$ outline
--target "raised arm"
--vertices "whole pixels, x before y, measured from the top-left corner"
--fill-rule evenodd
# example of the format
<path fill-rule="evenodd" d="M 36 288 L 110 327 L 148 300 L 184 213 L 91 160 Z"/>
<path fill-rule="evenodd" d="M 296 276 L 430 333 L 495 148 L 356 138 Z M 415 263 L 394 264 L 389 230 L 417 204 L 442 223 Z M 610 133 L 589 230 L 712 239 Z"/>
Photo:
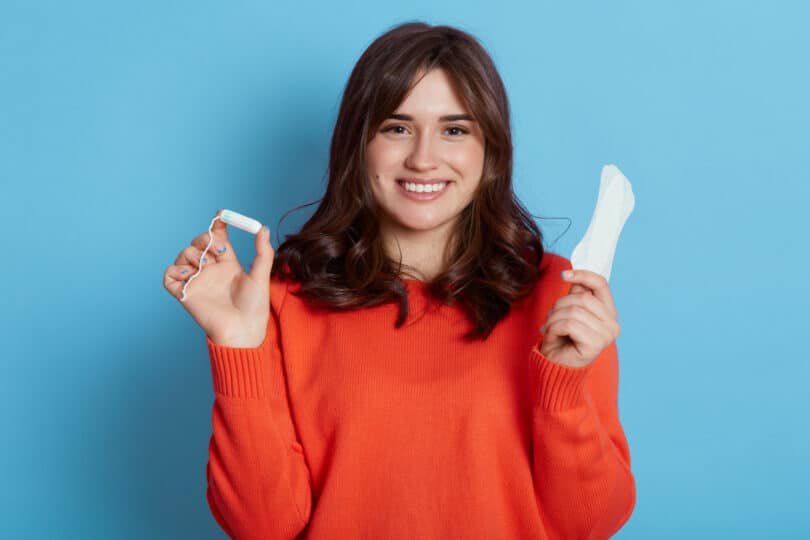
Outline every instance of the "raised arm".
<path fill-rule="evenodd" d="M 629 447 L 618 416 L 617 398 L 618 390 L 618 358 L 615 340 L 590 364 L 584 367 L 571 367 L 556 363 L 545 357 L 536 346 L 530 353 L 529 370 L 534 383 L 533 436 L 533 476 L 538 508 L 550 539 L 607 539 L 622 527 L 632 513 L 635 503 L 635 483 L 630 467 Z"/>
<path fill-rule="evenodd" d="M 280 346 L 278 340 L 278 318 L 272 309 L 265 340 L 258 348 L 232 348 L 219 345 L 206 336 L 211 365 L 215 397 L 213 406 L 212 427 L 207 468 L 207 500 L 217 522 L 232 539 L 294 539 L 306 526 L 310 518 L 312 497 L 309 470 L 291 418 Z"/>

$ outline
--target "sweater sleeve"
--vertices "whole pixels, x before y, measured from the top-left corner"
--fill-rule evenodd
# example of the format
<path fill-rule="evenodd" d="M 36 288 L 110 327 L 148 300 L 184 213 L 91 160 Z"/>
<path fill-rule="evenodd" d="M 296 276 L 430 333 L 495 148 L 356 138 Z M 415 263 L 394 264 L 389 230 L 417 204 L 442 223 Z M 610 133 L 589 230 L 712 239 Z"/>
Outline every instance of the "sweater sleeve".
<path fill-rule="evenodd" d="M 307 526 L 311 510 L 311 485 L 302 445 L 298 442 L 289 407 L 278 335 L 278 318 L 272 309 L 265 341 L 257 348 L 233 348 L 219 345 L 206 336 L 213 378 L 214 398 L 211 434 L 206 472 L 208 486 L 206 496 L 213 516 L 222 529 L 233 539 L 293 539 Z"/>
<path fill-rule="evenodd" d="M 629 447 L 618 416 L 617 400 L 618 386 L 618 358 L 616 344 L 614 340 L 591 364 L 578 369 L 554 362 L 540 352 L 539 343 L 531 350 L 529 366 L 534 387 L 533 430 L 533 477 L 538 509 L 550 539 L 607 539 L 624 525 L 633 511 L 636 497 L 634 478 L 630 468 Z"/>

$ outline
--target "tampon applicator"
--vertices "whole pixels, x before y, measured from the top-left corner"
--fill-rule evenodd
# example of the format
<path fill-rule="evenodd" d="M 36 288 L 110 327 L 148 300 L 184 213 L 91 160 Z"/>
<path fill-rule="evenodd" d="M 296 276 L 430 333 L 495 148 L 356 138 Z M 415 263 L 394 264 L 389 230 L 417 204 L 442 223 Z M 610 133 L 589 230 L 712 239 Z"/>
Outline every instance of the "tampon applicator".
<path fill-rule="evenodd" d="M 261 223 L 254 219 L 230 210 L 225 209 L 221 214 L 221 220 L 228 224 L 253 234 L 257 234 L 260 230 L 262 226 Z"/>

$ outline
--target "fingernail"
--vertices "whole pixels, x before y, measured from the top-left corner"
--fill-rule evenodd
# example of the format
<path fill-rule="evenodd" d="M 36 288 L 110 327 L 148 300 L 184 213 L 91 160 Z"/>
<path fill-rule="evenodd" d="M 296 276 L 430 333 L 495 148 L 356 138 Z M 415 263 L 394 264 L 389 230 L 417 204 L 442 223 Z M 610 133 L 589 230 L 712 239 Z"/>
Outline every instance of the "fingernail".
<path fill-rule="evenodd" d="M 217 250 L 218 253 L 221 254 L 225 252 L 227 248 L 225 245 Z"/>
<path fill-rule="evenodd" d="M 203 257 L 202 260 L 203 264 L 205 262 L 207 262 L 207 258 L 205 257 Z"/>
<path fill-rule="evenodd" d="M 561 275 L 563 279 L 567 279 L 572 277 L 573 276 L 573 272 L 569 270 L 566 270 L 561 272 Z"/>
<path fill-rule="evenodd" d="M 181 272 L 182 275 L 184 275 L 190 271 L 186 269 L 183 269 Z"/>

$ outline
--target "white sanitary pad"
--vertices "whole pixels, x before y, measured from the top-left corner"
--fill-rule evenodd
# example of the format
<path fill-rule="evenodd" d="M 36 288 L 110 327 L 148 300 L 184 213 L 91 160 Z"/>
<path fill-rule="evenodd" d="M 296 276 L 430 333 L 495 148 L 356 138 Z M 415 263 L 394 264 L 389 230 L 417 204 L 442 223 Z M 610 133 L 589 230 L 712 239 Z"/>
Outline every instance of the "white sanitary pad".
<path fill-rule="evenodd" d="M 635 204 L 635 200 L 630 182 L 615 165 L 607 164 L 602 169 L 597 205 L 589 226 L 583 238 L 573 250 L 570 260 L 574 269 L 585 269 L 599 274 L 609 281 L 616 245 L 621 231 Z"/>

